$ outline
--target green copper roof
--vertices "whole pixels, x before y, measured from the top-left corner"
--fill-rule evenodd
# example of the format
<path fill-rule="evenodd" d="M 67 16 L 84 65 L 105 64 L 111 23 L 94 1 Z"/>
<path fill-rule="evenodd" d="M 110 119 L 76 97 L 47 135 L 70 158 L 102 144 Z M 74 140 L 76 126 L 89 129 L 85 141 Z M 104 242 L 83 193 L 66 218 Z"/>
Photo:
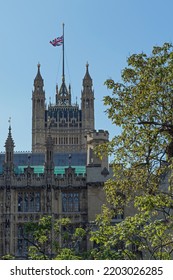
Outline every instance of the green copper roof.
<path fill-rule="evenodd" d="M 65 173 L 65 169 L 69 167 L 70 166 L 55 166 L 54 170 L 54 174 L 57 175 L 64 175 Z M 75 168 L 75 172 L 78 176 L 80 174 L 84 175 L 86 172 L 86 167 L 84 166 L 72 166 L 72 168 Z M 44 166 L 31 166 L 31 168 L 34 168 L 34 173 L 37 174 L 43 174 L 44 172 Z M 19 175 L 20 174 L 24 173 L 24 168 L 27 168 L 27 166 L 17 166 L 19 167 L 15 168 L 15 173 Z"/>

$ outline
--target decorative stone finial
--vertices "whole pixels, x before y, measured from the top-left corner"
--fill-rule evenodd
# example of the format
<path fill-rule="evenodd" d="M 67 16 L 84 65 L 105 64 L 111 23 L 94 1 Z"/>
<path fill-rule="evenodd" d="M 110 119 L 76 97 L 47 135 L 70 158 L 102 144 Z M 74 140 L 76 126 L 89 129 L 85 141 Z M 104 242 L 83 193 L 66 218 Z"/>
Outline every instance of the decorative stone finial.
<path fill-rule="evenodd" d="M 8 121 L 9 125 L 9 129 L 11 130 L 11 118 L 10 116 Z"/>

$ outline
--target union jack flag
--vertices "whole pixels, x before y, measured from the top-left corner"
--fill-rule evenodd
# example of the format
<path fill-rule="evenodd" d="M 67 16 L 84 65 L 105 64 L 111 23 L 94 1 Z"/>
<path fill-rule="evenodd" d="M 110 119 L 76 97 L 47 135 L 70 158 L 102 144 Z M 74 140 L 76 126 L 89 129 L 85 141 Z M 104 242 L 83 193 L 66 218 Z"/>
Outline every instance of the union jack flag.
<path fill-rule="evenodd" d="M 54 46 L 59 46 L 63 44 L 63 35 L 60 37 L 58 37 L 51 41 L 49 42 Z"/>

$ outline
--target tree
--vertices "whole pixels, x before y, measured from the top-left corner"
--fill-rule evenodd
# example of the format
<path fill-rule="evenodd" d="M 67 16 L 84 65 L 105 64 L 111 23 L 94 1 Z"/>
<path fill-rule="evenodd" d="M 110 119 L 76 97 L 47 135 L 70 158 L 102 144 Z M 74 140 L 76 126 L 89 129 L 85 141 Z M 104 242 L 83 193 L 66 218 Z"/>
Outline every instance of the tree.
<path fill-rule="evenodd" d="M 112 94 L 104 97 L 104 103 L 107 107 L 107 113 L 113 124 L 121 127 L 121 133 L 113 138 L 110 142 L 97 148 L 98 155 L 101 156 L 105 153 L 114 155 L 113 166 L 114 178 L 106 182 L 105 189 L 108 201 L 113 211 L 113 215 L 124 212 L 127 216 L 122 222 L 115 225 L 111 225 L 112 215 L 104 226 L 105 212 L 105 208 L 103 214 L 98 218 L 97 222 L 99 230 L 92 234 L 92 238 L 98 245 L 108 247 L 113 251 L 118 247 L 121 258 L 134 259 L 144 258 L 151 259 L 171 259 L 173 250 L 173 218 L 172 214 L 173 204 L 172 182 L 173 156 L 173 45 L 169 43 L 165 43 L 162 47 L 157 46 L 153 47 L 152 53 L 149 57 L 146 53 L 134 54 L 129 57 L 127 61 L 128 65 L 122 72 L 122 82 L 115 82 L 111 79 L 106 81 L 106 85 L 112 92 Z"/>
<path fill-rule="evenodd" d="M 38 223 L 33 222 L 27 223 L 25 225 L 23 233 L 23 238 L 29 243 L 28 258 L 31 259 L 42 260 L 55 259 L 63 260 L 67 259 L 69 260 L 76 259 L 74 260 L 81 259 L 83 251 L 79 248 L 81 243 L 85 238 L 86 232 L 82 227 L 74 228 L 69 218 L 65 218 L 59 219 L 54 220 L 51 216 L 43 216 Z"/>

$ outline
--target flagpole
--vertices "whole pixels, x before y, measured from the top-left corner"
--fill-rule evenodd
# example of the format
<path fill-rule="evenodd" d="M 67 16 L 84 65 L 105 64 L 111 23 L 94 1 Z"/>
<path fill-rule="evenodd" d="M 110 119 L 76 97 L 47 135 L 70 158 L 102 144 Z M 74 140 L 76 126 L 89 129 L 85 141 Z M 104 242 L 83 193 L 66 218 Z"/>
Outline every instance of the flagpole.
<path fill-rule="evenodd" d="M 63 25 L 63 38 L 62 51 L 63 55 L 62 66 L 62 77 L 63 83 L 65 81 L 65 77 L 64 66 L 64 22 Z"/>

